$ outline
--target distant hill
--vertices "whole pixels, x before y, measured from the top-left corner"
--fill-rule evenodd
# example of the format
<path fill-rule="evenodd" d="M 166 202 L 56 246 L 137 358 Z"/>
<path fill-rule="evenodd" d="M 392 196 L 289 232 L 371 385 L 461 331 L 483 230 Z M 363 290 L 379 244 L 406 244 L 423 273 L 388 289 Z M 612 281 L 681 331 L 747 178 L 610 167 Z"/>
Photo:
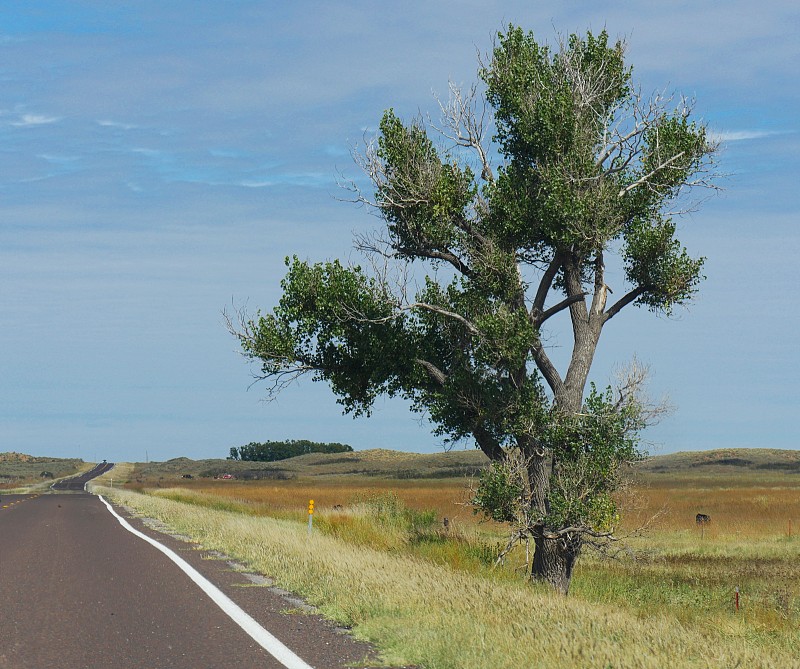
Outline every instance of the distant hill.
<path fill-rule="evenodd" d="M 196 477 L 211 477 L 229 473 L 239 478 L 255 478 L 338 477 L 351 475 L 390 478 L 447 478 L 477 475 L 489 460 L 477 449 L 423 454 L 381 449 L 372 449 L 347 453 L 325 454 L 310 454 L 270 463 L 233 461 L 220 459 L 195 460 L 178 458 L 164 462 L 137 463 L 135 476 L 143 479 L 164 478 L 179 478 L 186 474 Z M 768 449 L 723 449 L 711 451 L 684 452 L 653 456 L 635 466 L 636 471 L 648 475 L 670 474 L 679 475 L 699 475 L 763 473 L 800 473 L 800 451 Z"/>
<path fill-rule="evenodd" d="M 14 452 L 7 452 L 5 453 L 0 453 L 0 462 L 36 462 L 45 459 L 34 456 L 31 456 L 26 454 Z"/>
<path fill-rule="evenodd" d="M 229 473 L 240 479 L 287 479 L 301 477 L 317 477 L 366 476 L 401 479 L 414 478 L 449 478 L 477 475 L 489 460 L 477 449 L 424 454 L 381 449 L 372 449 L 345 453 L 324 454 L 318 453 L 299 456 L 277 462 L 250 462 L 215 459 L 194 460 L 184 457 L 161 462 L 136 463 L 134 476 L 143 480 L 178 479 L 185 475 L 196 477 L 212 477 Z M 656 455 L 636 465 L 635 470 L 648 476 L 671 475 L 682 476 L 747 475 L 761 473 L 800 474 L 800 451 L 769 449 L 721 449 L 710 451 L 696 451 Z M 0 483 L 10 478 L 35 477 L 43 470 L 51 471 L 57 476 L 72 474 L 84 464 L 82 460 L 45 458 L 16 453 L 0 453 Z"/>
<path fill-rule="evenodd" d="M 299 456 L 276 462 L 251 462 L 214 459 L 193 461 L 187 458 L 178 458 L 164 462 L 136 463 L 134 476 L 142 479 L 165 478 L 179 478 L 187 474 L 196 477 L 217 476 L 228 473 L 240 478 L 272 478 L 283 479 L 301 477 L 336 477 L 354 475 L 390 478 L 448 478 L 476 474 L 488 463 L 488 459 L 479 450 L 469 451 L 463 450 L 430 454 L 411 453 L 381 449 L 329 454 L 315 453 Z"/>
<path fill-rule="evenodd" d="M 40 478 L 40 474 L 44 471 L 50 472 L 57 478 L 74 474 L 84 468 L 84 460 L 73 458 L 62 458 L 42 457 L 13 452 L 0 453 L 0 485 L 7 486 L 29 481 L 34 481 Z"/>
<path fill-rule="evenodd" d="M 737 472 L 775 472 L 800 473 L 800 451 L 756 448 L 752 449 L 724 449 L 705 451 L 680 452 L 655 456 L 637 465 L 637 470 L 644 473 L 661 474 L 695 473 L 726 474 Z"/>

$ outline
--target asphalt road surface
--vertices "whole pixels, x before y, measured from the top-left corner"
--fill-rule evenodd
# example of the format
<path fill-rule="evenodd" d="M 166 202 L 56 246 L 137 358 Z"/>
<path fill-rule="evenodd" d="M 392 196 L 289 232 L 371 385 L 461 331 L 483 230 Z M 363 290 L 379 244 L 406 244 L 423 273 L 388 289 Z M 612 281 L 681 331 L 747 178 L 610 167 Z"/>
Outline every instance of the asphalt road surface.
<path fill-rule="evenodd" d="M 62 479 L 54 483 L 51 487 L 54 491 L 83 491 L 86 483 L 90 480 L 112 469 L 115 464 L 104 462 L 97 465 L 90 471 L 77 476 Z"/>
<path fill-rule="evenodd" d="M 81 492 L 0 497 L 0 669 L 191 669 L 284 668 L 283 664 L 242 630 L 164 554 L 123 528 L 98 497 Z M 140 521 L 128 518 L 132 525 L 171 548 L 217 586 L 305 662 L 316 669 L 364 666 L 371 649 L 339 632 L 316 615 L 301 612 L 272 587 L 259 587 L 236 571 L 227 562 L 192 545 L 144 527 Z M 82 490 L 85 481 L 80 476 L 70 482 L 66 490 Z"/>

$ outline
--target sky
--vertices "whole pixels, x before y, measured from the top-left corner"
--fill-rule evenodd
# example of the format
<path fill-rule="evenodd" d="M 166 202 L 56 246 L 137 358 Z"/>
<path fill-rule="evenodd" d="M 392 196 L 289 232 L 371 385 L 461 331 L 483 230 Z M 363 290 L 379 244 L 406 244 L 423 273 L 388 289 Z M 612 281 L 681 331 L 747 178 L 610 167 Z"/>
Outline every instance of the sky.
<path fill-rule="evenodd" d="M 231 448 L 253 441 L 304 439 L 419 452 L 439 452 L 444 445 L 401 400 L 380 400 L 371 419 L 344 416 L 327 386 L 304 379 L 270 403 L 224 325 L 223 309 L 270 310 L 279 299 L 284 257 L 355 260 L 352 235 L 381 227 L 378 219 L 347 200 L 338 179 L 363 180 L 350 151 L 372 133 L 387 107 L 406 119 L 438 111 L 435 95 L 447 96 L 448 81 L 467 86 L 477 80 L 478 54 L 488 52 L 495 34 L 513 22 L 550 43 L 568 33 L 603 30 L 626 40 L 635 80 L 644 92 L 676 91 L 694 99 L 697 114 L 722 143 L 720 192 L 679 221 L 679 236 L 692 254 L 706 256 L 705 279 L 693 304 L 668 318 L 628 307 L 604 331 L 591 377 L 603 386 L 634 355 L 651 368 L 651 396 L 668 398 L 675 411 L 643 435 L 652 452 L 748 447 L 800 449 L 797 415 L 800 322 L 795 264 L 800 252 L 798 225 L 800 8 L 788 0 L 705 2 L 407 1 L 403 3 L 138 0 L 134 2 L 6 0 L 0 6 L 0 450 L 89 460 L 132 461 L 225 457 Z M 562 349 L 555 323 L 553 357 Z"/>

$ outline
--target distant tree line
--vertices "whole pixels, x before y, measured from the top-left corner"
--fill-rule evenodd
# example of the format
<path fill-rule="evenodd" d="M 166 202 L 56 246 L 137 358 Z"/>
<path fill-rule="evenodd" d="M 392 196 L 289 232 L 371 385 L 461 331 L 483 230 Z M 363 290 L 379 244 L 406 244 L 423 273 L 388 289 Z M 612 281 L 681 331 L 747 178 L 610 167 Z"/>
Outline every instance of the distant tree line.
<path fill-rule="evenodd" d="M 288 440 L 286 441 L 270 441 L 262 443 L 252 442 L 244 446 L 230 448 L 230 455 L 227 459 L 232 460 L 269 462 L 282 460 L 310 453 L 335 453 L 352 452 L 353 448 L 349 445 L 338 443 L 319 443 L 306 440 Z"/>

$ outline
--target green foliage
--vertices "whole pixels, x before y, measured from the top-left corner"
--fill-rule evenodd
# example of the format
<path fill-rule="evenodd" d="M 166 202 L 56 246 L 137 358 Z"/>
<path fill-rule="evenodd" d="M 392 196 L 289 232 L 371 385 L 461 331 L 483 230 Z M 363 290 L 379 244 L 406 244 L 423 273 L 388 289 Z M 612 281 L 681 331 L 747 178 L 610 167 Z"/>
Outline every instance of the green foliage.
<path fill-rule="evenodd" d="M 375 188 L 372 199 L 358 194 L 358 201 L 369 202 L 386 223 L 386 235 L 362 240 L 361 249 L 372 256 L 373 273 L 335 261 L 313 264 L 288 258 L 281 301 L 271 313 L 247 322 L 239 337 L 246 354 L 261 363 L 262 375 L 273 382 L 272 393 L 305 372 L 328 383 L 347 413 L 368 415 L 377 396 L 403 396 L 447 442 L 471 438 L 495 464 L 482 478 L 475 504 L 493 519 L 514 522 L 539 537 L 569 526 L 597 534 L 616 524 L 613 497 L 624 463 L 639 459 L 637 436 L 644 423 L 638 402 L 585 387 L 604 324 L 630 303 L 668 314 L 691 299 L 700 283 L 703 258 L 693 259 L 679 241 L 669 212 L 691 187 L 705 183 L 715 148 L 683 99 L 671 110 L 660 95 L 645 101 L 634 84 L 622 41 L 612 42 L 606 32 L 570 36 L 553 49 L 514 25 L 499 34 L 490 59 L 479 72 L 493 117 L 495 150 L 485 146 L 484 121 L 479 111 L 458 94 L 444 125 L 448 147 L 437 146 L 422 119 L 405 124 L 391 109 L 383 113 L 377 137 L 360 161 Z M 549 319 L 568 310 L 572 326 L 572 352 L 567 370 L 558 370 L 549 358 L 543 333 Z M 606 286 L 606 264 L 616 255 L 627 286 Z M 495 169 L 487 156 L 499 154 L 503 162 Z M 425 276 L 413 263 L 424 263 L 432 270 Z"/>
<path fill-rule="evenodd" d="M 443 161 L 423 129 L 416 125 L 405 127 L 392 110 L 388 110 L 381 121 L 377 155 L 384 163 L 385 178 L 378 187 L 376 195 L 389 224 L 389 231 L 400 255 L 414 257 L 422 250 L 449 249 L 458 243 L 459 229 L 451 223 L 454 218 L 463 217 L 475 193 L 472 172 L 467 168 L 461 171 L 457 164 Z"/>
<path fill-rule="evenodd" d="M 636 221 L 629 226 L 625 234 L 625 248 L 623 254 L 627 276 L 640 286 L 649 288 L 639 299 L 640 303 L 646 305 L 653 311 L 661 310 L 670 314 L 674 305 L 686 302 L 696 291 L 697 285 L 702 278 L 701 269 L 704 262 L 703 258 L 693 259 L 674 237 L 675 226 L 670 219 L 660 222 L 649 224 L 643 221 Z"/>
<path fill-rule="evenodd" d="M 623 58 L 623 45 L 619 42 L 610 47 L 605 30 L 595 37 L 590 32 L 585 40 L 576 35 L 570 35 L 568 49 L 555 55 L 548 46 L 539 44 L 533 34 L 511 25 L 506 34 L 499 34 L 491 65 L 479 72 L 487 87 L 487 98 L 497 111 L 497 138 L 504 156 L 521 164 L 534 165 L 560 159 L 577 151 L 589 159 L 597 146 L 586 140 L 594 140 L 602 128 L 602 123 L 629 94 L 630 70 L 625 68 Z M 591 105 L 583 108 L 576 103 L 580 85 L 579 74 L 592 80 L 598 92 Z"/>
<path fill-rule="evenodd" d="M 480 475 L 478 485 L 471 501 L 475 513 L 482 512 L 486 517 L 496 521 L 513 523 L 520 520 L 523 514 L 524 498 L 524 485 L 521 477 L 510 465 L 508 461 L 493 462 Z"/>
<path fill-rule="evenodd" d="M 252 442 L 244 446 L 230 448 L 229 460 L 273 462 L 311 453 L 341 453 L 354 451 L 351 446 L 338 443 L 319 443 L 306 440 L 289 440 L 287 441 L 270 441 L 262 443 Z"/>
<path fill-rule="evenodd" d="M 548 510 L 543 517 L 530 517 L 530 502 L 526 493 L 528 486 L 528 464 L 518 457 L 492 463 L 480 476 L 478 485 L 472 500 L 475 510 L 498 522 L 508 522 L 521 529 L 529 528 L 538 523 L 551 527 L 567 527 L 586 528 L 594 532 L 612 531 L 619 519 L 613 493 L 617 490 L 624 468 L 644 459 L 644 454 L 639 448 L 639 432 L 644 426 L 640 406 L 634 402 L 620 404 L 614 402 L 611 387 L 600 393 L 592 383 L 581 413 L 565 414 L 553 411 L 543 430 L 542 439 L 550 454 L 548 468 L 550 472 Z"/>
<path fill-rule="evenodd" d="M 283 296 L 272 314 L 258 317 L 248 323 L 249 336 L 239 337 L 247 356 L 261 360 L 263 377 L 275 379 L 277 388 L 287 379 L 292 380 L 298 373 L 312 372 L 315 379 L 328 381 L 348 413 L 369 415 L 372 404 L 377 396 L 383 393 L 394 395 L 400 391 L 403 377 L 409 373 L 414 363 L 407 358 L 413 344 L 405 340 L 403 319 L 391 319 L 393 302 L 382 286 L 376 280 L 368 278 L 359 267 L 344 268 L 339 261 L 311 264 L 295 258 L 286 260 L 289 271 L 282 283 Z"/>
<path fill-rule="evenodd" d="M 574 526 L 591 528 L 595 531 L 611 531 L 618 521 L 617 508 L 612 496 L 619 484 L 623 468 L 643 459 L 644 453 L 639 450 L 639 432 L 644 426 L 640 407 L 635 401 L 620 405 L 614 402 L 612 388 L 600 393 L 593 383 L 581 413 L 556 417 L 549 425 L 547 439 L 551 446 L 555 463 L 551 480 L 550 510 L 547 524 L 556 527 Z"/>

